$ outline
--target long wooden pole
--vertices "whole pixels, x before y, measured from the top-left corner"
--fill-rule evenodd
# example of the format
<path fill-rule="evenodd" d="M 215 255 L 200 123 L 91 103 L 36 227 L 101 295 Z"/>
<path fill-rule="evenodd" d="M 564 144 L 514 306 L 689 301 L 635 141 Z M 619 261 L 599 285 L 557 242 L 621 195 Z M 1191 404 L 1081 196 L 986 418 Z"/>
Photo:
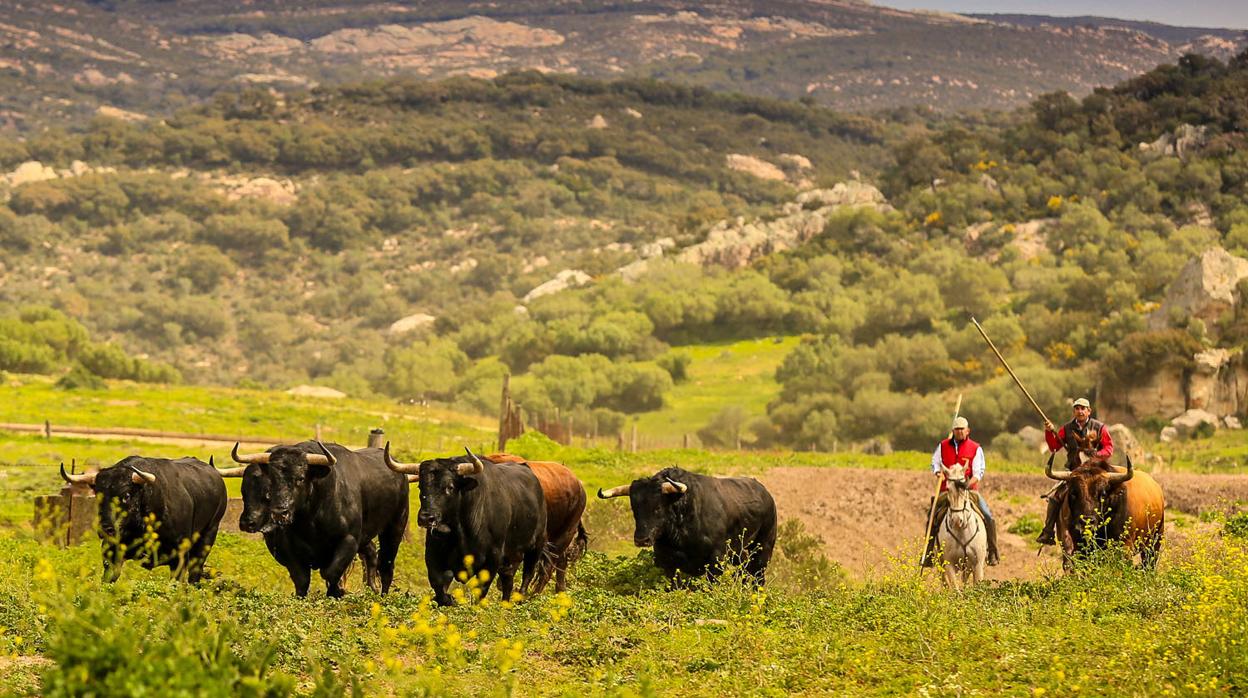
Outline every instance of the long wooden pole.
<path fill-rule="evenodd" d="M 1023 385 L 1008 363 L 973 315 L 971 318 L 972 322 L 980 333 L 1001 363 L 1036 411 L 1045 423 L 1049 422 L 1048 418 L 1028 391 Z"/>
<path fill-rule="evenodd" d="M 930 543 L 931 533 L 936 505 L 940 490 L 945 478 L 943 472 L 937 480 L 931 502 L 924 539 L 924 547 L 921 553 L 920 564 L 920 572 L 922 569 L 922 561 L 926 554 L 928 544 Z M 960 408 L 962 400 L 962 394 L 959 394 L 956 402 L 953 420 L 956 421 L 960 413 Z M 952 421 L 951 428 L 948 438 L 952 438 Z"/>

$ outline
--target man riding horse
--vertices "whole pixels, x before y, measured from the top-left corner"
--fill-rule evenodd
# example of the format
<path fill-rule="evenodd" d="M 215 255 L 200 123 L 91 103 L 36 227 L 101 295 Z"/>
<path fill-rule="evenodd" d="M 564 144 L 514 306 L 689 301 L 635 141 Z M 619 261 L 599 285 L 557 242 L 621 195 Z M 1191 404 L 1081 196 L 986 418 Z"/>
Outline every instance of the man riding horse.
<path fill-rule="evenodd" d="M 1045 420 L 1045 437 L 1050 452 L 1056 452 L 1062 448 L 1066 450 L 1067 470 L 1073 470 L 1086 460 L 1108 460 L 1113 454 L 1114 446 L 1110 433 L 1102 422 L 1092 418 L 1090 402 L 1085 398 L 1078 398 L 1072 405 L 1073 419 L 1057 430 L 1051 421 Z M 1056 486 L 1043 496 L 1048 502 L 1045 525 L 1036 541 L 1043 545 L 1055 545 L 1055 527 L 1061 506 L 1067 493 L 1065 482 Z"/>
<path fill-rule="evenodd" d="M 985 473 L 986 467 L 982 448 L 969 438 L 970 430 L 968 420 L 958 416 L 954 421 L 951 436 L 939 443 L 932 456 L 931 465 L 933 474 L 940 477 L 942 467 L 963 470 L 969 488 L 977 495 L 971 499 L 986 523 L 988 552 L 987 565 L 994 566 L 998 563 L 996 525 L 986 501 L 978 490 L 978 486 Z M 934 564 L 934 550 L 938 528 L 949 510 L 948 485 L 942 480 L 939 495 L 935 503 L 935 512 L 928 535 L 921 566 L 930 567 Z"/>

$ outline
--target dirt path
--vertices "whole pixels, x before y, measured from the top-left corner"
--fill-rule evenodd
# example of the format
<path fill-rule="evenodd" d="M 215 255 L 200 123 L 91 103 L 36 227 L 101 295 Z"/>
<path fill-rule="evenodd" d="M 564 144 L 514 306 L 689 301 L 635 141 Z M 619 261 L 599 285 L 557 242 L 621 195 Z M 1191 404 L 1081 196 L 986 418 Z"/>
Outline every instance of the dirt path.
<path fill-rule="evenodd" d="M 908 565 L 917 564 L 930 496 L 934 488 L 933 477 L 925 472 L 828 468 L 776 468 L 759 478 L 775 496 L 780 520 L 796 518 L 823 541 L 829 558 L 841 564 L 856 580 L 878 576 L 899 560 Z M 1000 566 L 988 569 L 989 579 L 1033 579 L 1060 571 L 1060 556 L 1052 545 L 1038 555 L 1033 533 L 1023 537 L 1006 532 L 1008 528 L 1028 513 L 1042 522 L 1046 505 L 1039 497 L 1053 483 L 1042 475 L 988 474 L 982 488 L 999 525 Z M 1225 509 L 1248 501 L 1248 476 L 1224 475 L 1164 474 L 1156 477 L 1166 493 L 1168 510 L 1194 515 L 1209 509 Z M 1181 546 L 1184 537 L 1196 529 L 1177 530 L 1170 515 L 1166 525 L 1167 546 Z"/>

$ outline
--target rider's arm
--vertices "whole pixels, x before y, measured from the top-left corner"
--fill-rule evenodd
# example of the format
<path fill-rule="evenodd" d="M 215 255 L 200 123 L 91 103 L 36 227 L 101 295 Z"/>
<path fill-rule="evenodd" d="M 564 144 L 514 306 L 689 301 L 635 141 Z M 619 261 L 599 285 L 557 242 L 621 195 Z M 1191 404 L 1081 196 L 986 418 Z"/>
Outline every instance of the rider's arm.
<path fill-rule="evenodd" d="M 939 475 L 941 471 L 940 470 L 942 464 L 941 453 L 941 447 L 939 442 L 933 454 L 931 462 L 931 467 L 933 475 Z"/>
<path fill-rule="evenodd" d="M 1055 434 L 1051 429 L 1046 429 L 1045 434 L 1046 441 L 1050 451 L 1055 452 L 1063 448 L 1065 437 L 1065 428 L 1063 425 Z"/>
<path fill-rule="evenodd" d="M 1096 457 L 1108 460 L 1113 454 L 1114 450 L 1114 446 L 1111 435 L 1107 427 L 1102 427 L 1101 432 L 1101 449 L 1097 452 Z"/>
<path fill-rule="evenodd" d="M 972 461 L 972 478 L 969 484 L 973 485 L 982 479 L 986 470 L 986 466 L 983 448 L 978 448 Z"/>

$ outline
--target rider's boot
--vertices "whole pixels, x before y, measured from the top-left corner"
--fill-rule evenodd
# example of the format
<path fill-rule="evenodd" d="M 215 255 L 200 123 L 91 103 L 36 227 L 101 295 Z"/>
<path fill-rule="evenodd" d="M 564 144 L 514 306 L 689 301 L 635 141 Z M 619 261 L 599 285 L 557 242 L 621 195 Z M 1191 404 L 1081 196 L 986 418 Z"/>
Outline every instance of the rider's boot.
<path fill-rule="evenodd" d="M 1045 523 L 1043 529 L 1036 540 L 1042 545 L 1053 545 L 1056 543 L 1055 536 L 1055 527 L 1059 512 L 1061 500 L 1059 491 L 1060 487 L 1053 490 L 1045 497 L 1048 501 L 1047 506 Z"/>
<path fill-rule="evenodd" d="M 995 520 L 991 515 L 985 515 L 986 530 L 987 536 L 987 559 L 986 564 L 989 566 L 996 566 L 999 562 L 999 556 L 997 544 L 997 528 Z"/>

